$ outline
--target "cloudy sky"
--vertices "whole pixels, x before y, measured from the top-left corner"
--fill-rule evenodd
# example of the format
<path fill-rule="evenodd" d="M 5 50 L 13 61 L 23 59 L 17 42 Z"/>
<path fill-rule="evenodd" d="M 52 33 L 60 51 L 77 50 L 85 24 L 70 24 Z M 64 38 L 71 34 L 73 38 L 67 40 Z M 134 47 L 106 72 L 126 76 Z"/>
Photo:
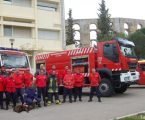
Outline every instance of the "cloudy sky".
<path fill-rule="evenodd" d="M 117 17 L 132 18 L 141 19 L 145 19 L 145 0 L 105 0 L 107 8 L 109 8 L 109 12 L 111 15 L 111 17 Z M 96 18 L 97 18 L 97 10 L 99 7 L 99 5 L 98 4 L 102 1 L 100 0 L 64 0 L 65 2 L 65 15 L 66 19 L 68 16 L 68 12 L 69 8 L 72 8 L 73 14 L 73 18 L 76 19 Z"/>

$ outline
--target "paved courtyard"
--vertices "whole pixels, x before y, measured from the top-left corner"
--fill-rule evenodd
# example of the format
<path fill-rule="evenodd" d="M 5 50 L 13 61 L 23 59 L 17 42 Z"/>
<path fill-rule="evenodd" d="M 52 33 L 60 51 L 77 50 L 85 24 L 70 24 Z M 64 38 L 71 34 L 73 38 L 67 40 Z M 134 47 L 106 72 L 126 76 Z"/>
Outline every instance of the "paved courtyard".
<path fill-rule="evenodd" d="M 103 103 L 98 103 L 96 98 L 93 99 L 95 100 L 91 103 L 88 103 L 88 97 L 86 96 L 83 97 L 83 102 L 78 102 L 70 104 L 71 103 L 67 103 L 60 105 L 53 105 L 48 107 L 44 107 L 31 111 L 28 113 L 24 112 L 19 114 L 18 113 L 14 113 L 12 110 L 4 111 L 0 110 L 0 120 L 109 120 L 113 118 L 119 117 L 124 115 L 131 114 L 136 112 L 145 111 L 145 87 L 141 87 L 143 88 L 130 88 L 126 93 L 107 98 L 102 98 Z"/>

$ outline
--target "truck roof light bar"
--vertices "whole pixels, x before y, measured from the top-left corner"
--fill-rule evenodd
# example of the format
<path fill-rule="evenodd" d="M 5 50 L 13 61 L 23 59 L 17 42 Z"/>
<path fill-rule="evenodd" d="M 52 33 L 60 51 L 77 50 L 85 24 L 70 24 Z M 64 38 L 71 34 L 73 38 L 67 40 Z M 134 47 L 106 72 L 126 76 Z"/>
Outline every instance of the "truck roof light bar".
<path fill-rule="evenodd" d="M 17 51 L 21 51 L 19 49 L 13 48 L 0 47 L 0 50 L 10 50 Z"/>
<path fill-rule="evenodd" d="M 120 43 L 124 45 L 129 45 L 134 47 L 135 45 L 133 42 L 123 38 L 117 37 L 115 37 L 114 40 L 116 40 Z"/>

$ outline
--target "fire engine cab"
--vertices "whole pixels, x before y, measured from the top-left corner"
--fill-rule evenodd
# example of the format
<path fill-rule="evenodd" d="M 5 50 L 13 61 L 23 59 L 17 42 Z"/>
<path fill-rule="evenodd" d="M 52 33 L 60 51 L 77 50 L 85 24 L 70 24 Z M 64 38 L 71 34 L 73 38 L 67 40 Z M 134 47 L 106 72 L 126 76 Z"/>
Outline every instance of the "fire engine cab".
<path fill-rule="evenodd" d="M 29 61 L 28 56 L 26 53 L 19 51 L 21 50 L 10 48 L 0 47 L 0 66 L 2 67 L 7 71 L 14 69 L 17 69 L 21 71 L 30 70 L 30 65 Z"/>
<path fill-rule="evenodd" d="M 134 43 L 126 39 L 119 38 L 115 38 L 115 39 L 103 42 L 98 42 L 96 48 L 91 48 L 93 47 L 75 49 L 71 50 L 67 50 L 53 53 L 44 54 L 40 54 L 35 57 L 36 61 L 36 63 L 37 69 L 40 63 L 46 64 L 45 65 L 47 71 L 51 70 L 53 64 L 55 64 L 58 71 L 60 71 L 64 70 L 65 66 L 69 66 L 69 67 L 72 71 L 74 74 L 76 69 L 80 69 L 81 73 L 83 74 L 85 79 L 84 83 L 84 87 L 89 85 L 89 76 L 91 72 L 92 68 L 96 68 L 96 70 L 98 70 L 100 74 L 102 79 L 100 84 L 99 89 L 103 97 L 104 96 L 110 96 L 114 94 L 115 92 L 118 93 L 122 93 L 126 91 L 129 86 L 130 85 L 137 82 L 138 79 L 139 81 L 139 72 L 136 71 L 137 67 L 137 58 L 134 51 L 134 47 L 135 47 Z"/>

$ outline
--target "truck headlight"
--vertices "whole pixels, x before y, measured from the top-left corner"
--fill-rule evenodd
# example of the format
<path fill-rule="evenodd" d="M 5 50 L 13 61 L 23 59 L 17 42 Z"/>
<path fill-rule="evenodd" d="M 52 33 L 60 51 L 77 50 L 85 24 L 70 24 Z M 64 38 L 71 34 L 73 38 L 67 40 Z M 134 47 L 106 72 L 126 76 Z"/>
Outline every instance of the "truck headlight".
<path fill-rule="evenodd" d="M 124 79 L 125 81 L 129 81 L 130 79 L 129 75 L 128 77 L 125 77 Z"/>

